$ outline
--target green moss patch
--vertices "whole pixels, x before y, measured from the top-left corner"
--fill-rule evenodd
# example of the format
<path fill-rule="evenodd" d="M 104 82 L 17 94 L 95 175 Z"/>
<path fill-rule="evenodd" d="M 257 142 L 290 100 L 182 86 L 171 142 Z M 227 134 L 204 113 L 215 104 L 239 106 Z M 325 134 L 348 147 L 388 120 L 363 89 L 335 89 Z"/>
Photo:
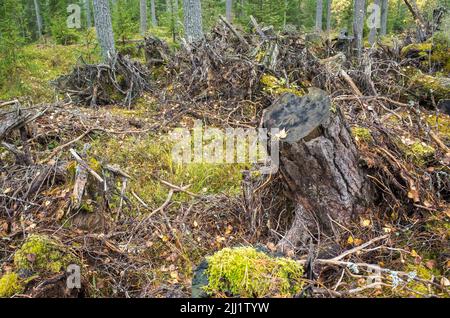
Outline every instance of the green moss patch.
<path fill-rule="evenodd" d="M 292 297 L 297 294 L 302 290 L 304 283 L 302 278 L 303 274 L 303 267 L 298 263 L 291 259 L 280 257 L 273 257 L 252 247 L 240 247 L 236 248 L 226 248 L 216 253 L 211 257 L 207 257 L 208 267 L 206 271 L 208 278 L 208 284 L 204 290 L 210 295 L 222 295 L 227 292 L 240 297 Z"/>
<path fill-rule="evenodd" d="M 16 294 L 21 293 L 23 292 L 24 288 L 23 283 L 17 273 L 11 272 L 12 273 L 7 273 L 3 275 L 0 279 L 0 298 L 5 298 L 10 297 Z"/>
<path fill-rule="evenodd" d="M 408 67 L 404 70 L 409 79 L 409 83 L 414 90 L 418 93 L 423 96 L 428 96 L 432 92 L 436 100 L 445 99 L 450 95 L 450 78 L 442 76 L 425 74 L 421 71 L 414 68 Z"/>
<path fill-rule="evenodd" d="M 414 163 L 418 165 L 424 165 L 431 161 L 435 153 L 435 149 L 434 148 L 419 140 L 413 140 L 406 139 L 402 140 L 399 140 L 397 143 L 398 146 L 403 153 L 406 158 L 410 160 Z"/>
<path fill-rule="evenodd" d="M 16 270 L 31 270 L 35 272 L 50 272 L 57 273 L 66 268 L 70 264 L 75 262 L 74 258 L 68 252 L 63 246 L 57 243 L 46 236 L 40 235 L 31 235 L 14 255 L 14 263 Z"/>
<path fill-rule="evenodd" d="M 370 130 L 367 128 L 356 126 L 351 128 L 351 132 L 356 141 L 359 142 L 368 143 L 372 141 L 372 136 Z"/>
<path fill-rule="evenodd" d="M 303 96 L 304 92 L 300 89 L 297 87 L 291 85 L 291 87 L 286 87 L 286 85 L 285 80 L 276 78 L 277 77 L 267 74 L 265 74 L 261 77 L 260 82 L 263 86 L 263 91 L 267 92 L 272 95 L 280 95 L 284 93 L 290 93 L 294 94 L 298 96 Z"/>
<path fill-rule="evenodd" d="M 450 140 L 450 116 L 444 114 L 440 114 L 437 118 L 436 115 L 431 115 L 426 118 L 426 121 L 430 127 L 435 127 L 438 129 L 436 129 L 441 138 L 445 139 L 446 140 Z"/>

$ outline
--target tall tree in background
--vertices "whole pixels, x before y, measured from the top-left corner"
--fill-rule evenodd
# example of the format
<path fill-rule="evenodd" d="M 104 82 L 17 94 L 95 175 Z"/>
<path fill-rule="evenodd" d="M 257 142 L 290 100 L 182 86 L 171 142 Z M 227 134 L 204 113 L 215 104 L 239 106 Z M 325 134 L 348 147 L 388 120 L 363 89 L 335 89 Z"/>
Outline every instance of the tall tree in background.
<path fill-rule="evenodd" d="M 226 0 L 226 17 L 227 21 L 231 23 L 232 21 L 232 0 Z"/>
<path fill-rule="evenodd" d="M 358 56 L 360 56 L 362 46 L 363 36 L 364 25 L 365 9 L 365 0 L 354 0 L 354 7 L 353 24 L 354 44 L 354 48 L 357 52 Z"/>
<path fill-rule="evenodd" d="M 87 27 L 90 28 L 92 27 L 91 15 L 90 0 L 84 0 L 84 2 L 86 18 Z"/>
<path fill-rule="evenodd" d="M 381 36 L 385 36 L 387 33 L 387 26 L 388 8 L 388 0 L 382 0 L 381 11 L 381 19 L 380 34 Z"/>
<path fill-rule="evenodd" d="M 142 35 L 146 35 L 145 34 L 147 30 L 147 0 L 140 0 L 140 31 Z"/>
<path fill-rule="evenodd" d="M 202 19 L 202 15 L 201 4 L 200 0 L 184 0 L 183 3 L 184 22 L 185 36 L 188 42 L 192 42 L 203 39 Z"/>
<path fill-rule="evenodd" d="M 373 2 L 372 11 L 370 14 L 370 29 L 369 38 L 368 40 L 370 45 L 372 45 L 375 43 L 377 34 L 377 29 L 380 25 L 380 20 L 381 14 L 380 16 L 381 11 L 380 4 L 380 0 L 374 0 Z"/>
<path fill-rule="evenodd" d="M 94 16 L 94 20 L 98 41 L 100 45 L 104 59 L 107 60 L 110 56 L 115 54 L 115 45 L 109 5 L 109 0 L 93 0 Z"/>
<path fill-rule="evenodd" d="M 331 16 L 332 0 L 327 0 L 327 11 L 326 24 L 326 28 L 327 34 L 329 34 L 331 30 Z"/>
<path fill-rule="evenodd" d="M 151 0 L 151 12 L 152 26 L 155 27 L 157 26 L 156 9 L 155 4 L 155 0 Z"/>
<path fill-rule="evenodd" d="M 323 0 L 316 0 L 316 14 L 315 25 L 316 31 L 322 31 L 322 20 L 323 4 Z"/>
<path fill-rule="evenodd" d="M 38 36 L 41 37 L 42 35 L 42 17 L 40 12 L 40 8 L 38 0 L 34 0 L 34 4 L 35 10 L 36 20 L 38 31 Z"/>

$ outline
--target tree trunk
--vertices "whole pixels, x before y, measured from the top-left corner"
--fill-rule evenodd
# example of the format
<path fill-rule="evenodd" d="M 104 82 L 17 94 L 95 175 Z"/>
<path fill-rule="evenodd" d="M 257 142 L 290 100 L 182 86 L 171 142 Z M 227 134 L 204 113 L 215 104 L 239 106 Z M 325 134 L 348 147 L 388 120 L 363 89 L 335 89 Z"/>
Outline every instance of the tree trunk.
<path fill-rule="evenodd" d="M 316 5 L 316 14 L 315 25 L 316 31 L 322 31 L 322 26 L 323 0 L 317 0 Z"/>
<path fill-rule="evenodd" d="M 332 0 L 327 0 L 327 13 L 326 26 L 327 34 L 330 34 L 331 28 L 331 17 L 332 11 L 331 13 L 332 4 Z"/>
<path fill-rule="evenodd" d="M 227 21 L 231 23 L 232 21 L 232 0 L 226 0 L 226 17 Z"/>
<path fill-rule="evenodd" d="M 94 20 L 98 41 L 100 45 L 102 52 L 103 57 L 106 61 L 110 56 L 115 54 L 115 45 L 113 32 L 111 19 L 111 15 L 109 5 L 109 0 L 93 0 L 94 16 Z"/>
<path fill-rule="evenodd" d="M 147 0 L 140 0 L 140 31 L 143 36 L 144 36 L 147 30 Z"/>
<path fill-rule="evenodd" d="M 368 39 L 371 46 L 375 43 L 377 35 L 377 27 L 378 29 L 380 25 L 381 11 L 380 4 L 380 0 L 374 0 L 371 14 L 370 27 L 369 39 Z"/>
<path fill-rule="evenodd" d="M 86 18 L 87 28 L 91 28 L 92 26 L 91 13 L 90 0 L 85 0 L 85 10 Z"/>
<path fill-rule="evenodd" d="M 380 34 L 381 36 L 385 36 L 387 33 L 387 27 L 388 9 L 388 0 L 382 0 L 381 15 L 381 25 Z"/>
<path fill-rule="evenodd" d="M 42 35 L 42 19 L 40 11 L 40 8 L 38 0 L 34 0 L 34 4 L 36 17 L 36 20 L 38 32 L 39 37 L 43 36 Z"/>
<path fill-rule="evenodd" d="M 154 27 L 158 26 L 157 25 L 156 10 L 155 5 L 155 0 L 151 0 L 151 10 L 152 26 Z"/>
<path fill-rule="evenodd" d="M 192 42 L 200 40 L 203 38 L 202 21 L 202 17 L 201 4 L 200 0 L 184 0 L 183 2 L 184 20 L 185 36 L 188 42 Z"/>
<path fill-rule="evenodd" d="M 362 47 L 363 35 L 364 26 L 365 8 L 365 0 L 355 0 L 354 5 L 353 31 L 354 35 L 354 48 L 356 51 L 358 56 L 360 56 Z"/>
<path fill-rule="evenodd" d="M 269 129 L 278 128 L 287 132 L 287 137 L 280 140 L 280 170 L 285 182 L 289 199 L 293 201 L 295 208 L 295 216 L 292 226 L 285 236 L 279 243 L 279 249 L 284 250 L 294 248 L 300 243 L 306 244 L 309 239 L 319 234 L 327 236 L 333 236 L 336 222 L 344 226 L 350 222 L 356 214 L 360 213 L 370 201 L 371 195 L 370 183 L 365 179 L 365 174 L 358 165 L 358 153 L 350 132 L 339 110 L 335 111 L 330 110 L 331 101 L 325 92 L 318 89 L 311 89 L 309 94 L 303 97 L 298 97 L 292 94 L 285 94 L 277 100 L 267 110 L 264 116 L 264 126 Z"/>

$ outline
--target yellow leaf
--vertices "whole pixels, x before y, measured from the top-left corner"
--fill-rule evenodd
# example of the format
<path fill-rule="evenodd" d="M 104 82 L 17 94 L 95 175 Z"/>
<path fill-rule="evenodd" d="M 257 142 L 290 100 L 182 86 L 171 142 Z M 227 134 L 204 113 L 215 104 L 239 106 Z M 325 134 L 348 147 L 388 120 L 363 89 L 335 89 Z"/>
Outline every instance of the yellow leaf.
<path fill-rule="evenodd" d="M 356 238 L 355 240 L 354 238 L 354 245 L 358 246 L 358 245 L 362 244 L 363 241 L 360 239 Z"/>
<path fill-rule="evenodd" d="M 349 236 L 347 240 L 347 243 L 352 245 L 354 242 L 354 240 L 352 236 Z"/>
<path fill-rule="evenodd" d="M 369 219 L 366 219 L 362 220 L 362 226 L 365 227 L 369 227 L 371 225 L 371 221 Z"/>

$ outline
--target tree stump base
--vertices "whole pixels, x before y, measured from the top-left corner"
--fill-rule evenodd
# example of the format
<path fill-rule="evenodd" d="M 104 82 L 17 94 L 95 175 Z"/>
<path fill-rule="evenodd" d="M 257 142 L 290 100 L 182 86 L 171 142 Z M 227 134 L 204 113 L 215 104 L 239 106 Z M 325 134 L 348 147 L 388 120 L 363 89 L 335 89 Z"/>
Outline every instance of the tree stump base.
<path fill-rule="evenodd" d="M 325 92 L 317 89 L 311 89 L 308 95 L 301 97 L 290 94 L 283 95 L 268 108 L 264 115 L 264 126 L 269 129 L 274 128 L 284 129 L 288 135 L 280 141 L 280 170 L 295 206 L 295 216 L 292 226 L 277 246 L 282 250 L 291 249 L 297 247 L 299 243 L 306 244 L 309 239 L 319 234 L 333 236 L 336 226 L 348 224 L 354 215 L 360 213 L 372 199 L 372 190 L 363 170 L 358 165 L 359 158 L 358 153 L 349 129 L 346 125 L 340 110 L 331 110 L 331 102 Z"/>

